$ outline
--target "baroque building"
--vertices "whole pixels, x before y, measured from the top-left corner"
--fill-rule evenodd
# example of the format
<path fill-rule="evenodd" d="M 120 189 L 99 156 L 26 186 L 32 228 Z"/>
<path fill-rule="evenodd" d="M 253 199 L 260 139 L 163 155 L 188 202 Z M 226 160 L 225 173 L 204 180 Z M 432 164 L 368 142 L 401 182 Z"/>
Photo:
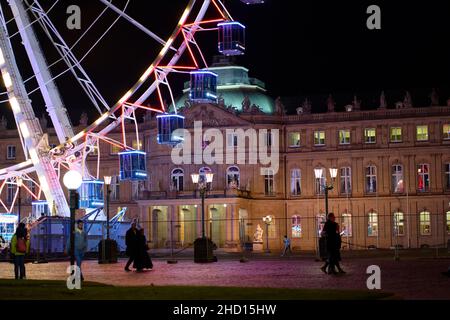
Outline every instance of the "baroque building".
<path fill-rule="evenodd" d="M 336 104 L 331 94 L 325 102 L 327 113 L 311 113 L 311 101 L 306 99 L 293 115 L 286 115 L 281 99 L 272 99 L 265 92 L 265 84 L 259 80 L 248 78 L 248 69 L 217 60 L 211 69 L 218 74 L 218 104 L 193 104 L 189 102 L 186 86 L 183 96 L 177 101 L 192 141 L 190 162 L 174 163 L 175 148 L 158 144 L 156 118 L 149 113 L 139 125 L 140 145 L 133 140 L 133 147 L 147 151 L 148 180 L 144 182 L 120 182 L 118 178 L 118 148 L 100 142 L 99 150 L 89 157 L 89 165 L 93 170 L 97 165 L 97 153 L 101 155 L 100 176 L 112 175 L 111 211 L 127 206 L 128 218 L 137 218 L 146 232 L 152 248 L 182 247 L 191 246 L 194 240 L 201 235 L 201 197 L 191 179 L 191 174 L 214 173 L 213 183 L 209 184 L 205 204 L 205 230 L 219 248 L 232 251 L 252 242 L 258 225 L 262 227 L 264 248 L 279 250 L 282 246 L 283 235 L 291 237 L 294 250 L 316 250 L 318 245 L 318 237 L 325 218 L 324 184 L 333 185 L 328 195 L 329 212 L 334 212 L 340 225 L 345 247 L 351 249 L 403 247 L 444 246 L 450 238 L 450 106 L 440 106 L 434 90 L 431 106 L 414 106 L 409 92 L 403 101 L 389 109 L 384 93 L 381 94 L 379 107 L 375 110 L 363 110 L 357 97 L 340 112 L 336 112 Z M 16 130 L 10 130 L 2 123 L 0 143 L 1 165 L 4 167 L 23 160 L 23 154 Z M 215 149 L 217 156 L 228 151 L 243 152 L 245 161 L 231 163 L 224 160 L 210 163 L 196 161 L 213 141 L 205 135 L 211 128 L 223 134 L 222 145 Z M 243 150 L 236 129 L 249 133 L 256 132 L 257 148 L 266 147 L 272 157 L 278 156 L 276 172 L 267 168 L 267 163 L 250 161 L 255 152 L 247 142 Z M 11 203 L 14 190 L 5 190 L 1 193 L 4 204 Z M 30 212 L 30 199 L 23 197 L 23 212 Z M 201 121 L 202 132 L 196 141 L 194 127 Z M 56 144 L 56 138 L 52 128 L 48 128 L 49 141 Z M 329 168 L 337 168 L 337 175 L 334 180 L 330 178 Z M 266 226 L 262 219 L 267 216 L 272 216 L 272 223 Z M 321 177 L 316 178 L 315 169 L 323 168 Z M 135 130 L 131 124 L 128 132 Z"/>

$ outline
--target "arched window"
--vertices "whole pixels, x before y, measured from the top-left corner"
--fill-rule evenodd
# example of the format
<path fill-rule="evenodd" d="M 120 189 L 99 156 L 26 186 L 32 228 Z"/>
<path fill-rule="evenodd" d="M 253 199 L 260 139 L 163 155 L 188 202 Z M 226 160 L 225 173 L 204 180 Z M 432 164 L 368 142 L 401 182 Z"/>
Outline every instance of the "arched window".
<path fill-rule="evenodd" d="M 199 182 L 206 182 L 206 174 L 211 173 L 212 173 L 212 170 L 208 167 L 201 167 L 199 170 Z M 207 183 L 207 189 L 210 190 L 211 190 L 211 183 Z"/>
<path fill-rule="evenodd" d="M 420 164 L 418 165 L 417 166 L 417 187 L 419 192 L 426 192 L 430 190 L 430 174 L 429 165 L 427 164 Z"/>
<path fill-rule="evenodd" d="M 291 169 L 291 194 L 297 196 L 301 194 L 301 173 L 300 169 Z"/>
<path fill-rule="evenodd" d="M 326 173 L 326 169 L 322 167 L 323 168 L 317 168 L 314 170 L 318 169 L 322 169 L 321 171 L 321 175 L 318 179 L 315 175 L 315 191 L 317 195 L 321 195 L 324 194 L 324 190 L 323 186 L 325 185 L 326 181 L 325 175 Z"/>
<path fill-rule="evenodd" d="M 420 233 L 420 235 L 431 235 L 431 216 L 430 212 L 427 211 L 423 211 L 419 213 Z"/>
<path fill-rule="evenodd" d="M 392 184 L 392 191 L 395 193 L 403 193 L 404 191 L 403 169 L 403 166 L 400 164 L 396 164 L 392 165 L 392 176 L 391 180 Z"/>
<path fill-rule="evenodd" d="M 177 169 L 173 169 L 171 175 L 172 187 L 177 191 L 183 191 L 184 189 L 184 173 L 183 169 L 179 168 L 175 168 Z"/>
<path fill-rule="evenodd" d="M 446 228 L 447 234 L 450 234 L 450 211 L 447 211 L 446 214 Z"/>
<path fill-rule="evenodd" d="M 393 226 L 394 236 L 403 236 L 404 234 L 404 216 L 403 212 L 402 212 L 396 211 L 398 212 L 394 212 L 393 221 Z"/>
<path fill-rule="evenodd" d="M 240 185 L 240 169 L 236 166 L 229 166 L 227 170 L 226 175 L 227 187 L 231 189 L 238 189 Z"/>
<path fill-rule="evenodd" d="M 365 182 L 366 188 L 366 193 L 376 193 L 377 191 L 377 173 L 376 166 L 372 165 L 370 165 L 366 167 L 365 174 L 365 178 L 366 184 Z"/>
<path fill-rule="evenodd" d="M 352 236 L 352 215 L 348 213 L 343 213 L 342 216 L 341 231 L 341 235 L 344 236 Z"/>
<path fill-rule="evenodd" d="M 372 211 L 368 213 L 368 236 L 377 236 L 378 234 L 378 215 L 376 212 Z"/>
<path fill-rule="evenodd" d="M 326 222 L 326 218 L 325 214 L 319 214 L 316 216 L 317 230 L 317 234 L 320 238 L 323 229 Z"/>
<path fill-rule="evenodd" d="M 300 238 L 302 237 L 302 233 L 301 218 L 299 215 L 294 215 L 292 216 L 291 227 L 291 231 L 292 229 L 291 236 L 293 238 Z"/>

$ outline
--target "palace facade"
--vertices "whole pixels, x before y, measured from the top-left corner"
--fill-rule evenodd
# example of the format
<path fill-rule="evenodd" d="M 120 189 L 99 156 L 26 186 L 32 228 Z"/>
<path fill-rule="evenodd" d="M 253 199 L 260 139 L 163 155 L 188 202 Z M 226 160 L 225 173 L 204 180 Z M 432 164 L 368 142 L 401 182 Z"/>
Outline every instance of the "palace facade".
<path fill-rule="evenodd" d="M 357 99 L 342 112 L 335 112 L 333 98 L 328 99 L 328 113 L 310 113 L 310 103 L 306 100 L 295 115 L 285 115 L 280 99 L 275 101 L 265 94 L 264 82 L 248 77 L 248 70 L 239 66 L 217 63 L 210 69 L 219 74 L 218 104 L 190 104 L 186 96 L 179 98 L 180 113 L 185 117 L 185 126 L 193 135 L 194 121 L 201 121 L 204 132 L 212 128 L 220 130 L 225 138 L 224 145 L 220 152 L 238 147 L 237 139 L 229 130 L 268 130 L 267 134 L 258 137 L 259 144 L 267 146 L 269 150 L 278 144 L 279 168 L 277 172 L 263 169 L 268 166 L 261 163 L 248 163 L 250 148 L 246 145 L 246 163 L 187 163 L 173 164 L 172 147 L 158 144 L 156 118 L 148 113 L 140 125 L 140 146 L 133 138 L 133 124 L 128 131 L 134 146 L 147 152 L 148 181 L 144 182 L 119 182 L 118 149 L 101 142 L 96 153 L 89 156 L 89 167 L 95 172 L 98 151 L 101 156 L 100 178 L 105 175 L 113 175 L 111 212 L 126 206 L 128 218 L 138 218 L 140 225 L 144 227 L 152 248 L 168 248 L 172 243 L 179 247 L 189 247 L 201 233 L 201 197 L 191 178 L 191 174 L 214 173 L 213 182 L 209 184 L 205 202 L 205 231 L 220 248 L 232 251 L 252 242 L 254 233 L 259 224 L 263 229 L 264 249 L 280 250 L 284 234 L 291 238 L 294 250 L 314 250 L 325 218 L 325 204 L 324 185 L 334 186 L 328 193 L 329 212 L 334 212 L 340 225 L 345 247 L 353 249 L 402 247 L 445 246 L 450 238 L 450 106 L 441 106 L 434 100 L 431 106 L 413 107 L 409 94 L 393 108 L 386 107 L 384 95 L 380 97 L 380 106 L 373 110 L 361 110 Z M 16 130 L 2 128 L 0 139 L 1 166 L 5 167 L 23 160 L 23 154 Z M 14 185 L 2 191 L 2 201 L 11 203 L 14 192 Z M 30 197 L 23 197 L 23 212 L 30 212 Z M 57 144 L 53 129 L 47 128 L 51 143 Z M 337 178 L 331 179 L 329 168 L 337 168 Z M 272 217 L 271 224 L 267 226 L 263 220 L 267 215 Z M 211 141 L 204 137 L 201 144 L 205 148 Z"/>

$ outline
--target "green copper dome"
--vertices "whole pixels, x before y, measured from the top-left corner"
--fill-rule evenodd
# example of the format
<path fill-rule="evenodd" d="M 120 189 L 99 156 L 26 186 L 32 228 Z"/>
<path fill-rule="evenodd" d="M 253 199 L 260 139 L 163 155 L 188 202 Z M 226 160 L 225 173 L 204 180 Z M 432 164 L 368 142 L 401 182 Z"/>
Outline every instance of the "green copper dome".
<path fill-rule="evenodd" d="M 265 84 L 261 81 L 257 79 L 248 77 L 248 69 L 241 66 L 230 65 L 218 66 L 213 66 L 207 69 L 217 74 L 218 74 L 217 85 L 217 94 L 219 101 L 223 98 L 225 107 L 232 106 L 240 112 L 243 111 L 242 104 L 245 98 L 248 97 L 250 101 L 250 106 L 254 105 L 259 106 L 262 111 L 269 114 L 273 113 L 275 108 L 275 104 L 274 100 L 266 94 Z M 176 102 L 177 109 L 184 107 L 189 99 L 189 82 L 186 82 L 184 87 L 183 94 Z"/>

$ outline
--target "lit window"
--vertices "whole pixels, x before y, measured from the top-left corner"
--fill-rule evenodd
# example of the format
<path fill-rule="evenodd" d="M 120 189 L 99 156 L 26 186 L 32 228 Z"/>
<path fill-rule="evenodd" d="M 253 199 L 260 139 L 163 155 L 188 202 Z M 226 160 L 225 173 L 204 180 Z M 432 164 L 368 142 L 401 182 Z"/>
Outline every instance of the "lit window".
<path fill-rule="evenodd" d="M 293 132 L 289 133 L 289 146 L 292 147 L 300 147 L 300 132 Z"/>
<path fill-rule="evenodd" d="M 227 169 L 227 186 L 232 189 L 236 189 L 239 188 L 240 184 L 240 169 L 236 166 L 232 166 Z"/>
<path fill-rule="evenodd" d="M 292 216 L 292 232 L 291 237 L 294 238 L 300 238 L 302 237 L 302 233 L 301 218 L 299 215 L 296 215 Z"/>
<path fill-rule="evenodd" d="M 403 169 L 403 166 L 399 164 L 396 164 L 392 166 L 392 177 L 391 181 L 392 185 L 392 189 L 394 193 L 403 193 L 404 191 Z"/>
<path fill-rule="evenodd" d="M 8 145 L 7 148 L 7 160 L 12 160 L 16 159 L 16 146 L 14 145 Z"/>
<path fill-rule="evenodd" d="M 326 218 L 324 214 L 320 214 L 316 216 L 317 226 L 317 233 L 319 237 L 321 236 L 324 226 L 326 222 Z"/>
<path fill-rule="evenodd" d="M 301 194 L 301 173 L 300 169 L 292 169 L 291 172 L 291 194 L 297 196 Z"/>
<path fill-rule="evenodd" d="M 366 179 L 366 192 L 369 193 L 376 193 L 377 191 L 377 182 L 376 167 L 372 165 L 367 167 L 366 168 L 366 175 L 365 173 Z"/>
<path fill-rule="evenodd" d="M 114 155 L 120 153 L 118 152 L 122 152 L 120 151 L 123 149 L 118 146 L 114 144 L 111 144 L 110 154 Z"/>
<path fill-rule="evenodd" d="M 446 140 L 450 140 L 450 124 L 444 124 L 443 127 L 443 139 Z"/>
<path fill-rule="evenodd" d="M 339 130 L 339 144 L 343 145 L 350 144 L 350 130 Z"/>
<path fill-rule="evenodd" d="M 447 211 L 446 214 L 446 228 L 447 234 L 450 234 L 450 211 Z"/>
<path fill-rule="evenodd" d="M 402 140 L 402 128 L 400 127 L 393 127 L 391 128 L 390 129 L 390 142 L 401 142 Z"/>
<path fill-rule="evenodd" d="M 206 174 L 211 173 L 212 173 L 212 170 L 208 167 L 201 167 L 199 170 L 199 182 L 201 183 L 206 182 Z M 207 183 L 207 190 L 211 190 L 212 186 L 212 181 L 211 183 Z"/>
<path fill-rule="evenodd" d="M 374 128 L 365 128 L 364 131 L 364 138 L 365 143 L 369 144 L 374 143 L 376 143 L 376 129 Z"/>
<path fill-rule="evenodd" d="M 426 125 L 418 125 L 420 126 L 416 126 L 416 135 L 417 141 L 427 141 L 428 139 L 428 126 Z"/>
<path fill-rule="evenodd" d="M 377 236 L 378 234 L 378 215 L 377 213 L 372 211 L 368 215 L 368 236 Z"/>
<path fill-rule="evenodd" d="M 345 213 L 343 214 L 342 215 L 342 221 L 341 225 L 342 225 L 341 231 L 341 235 L 344 236 L 352 236 L 352 218 L 351 214 Z"/>
<path fill-rule="evenodd" d="M 175 169 L 173 169 L 171 174 L 172 188 L 177 191 L 183 191 L 184 189 L 184 173 L 183 169 L 177 168 Z"/>
<path fill-rule="evenodd" d="M 430 184 L 429 169 L 429 165 L 427 164 L 421 164 L 417 165 L 417 188 L 419 192 L 425 192 L 430 190 Z"/>
<path fill-rule="evenodd" d="M 111 192 L 111 199 L 114 200 L 119 200 L 120 198 L 120 176 L 116 175 L 114 176 L 112 176 L 110 188 Z"/>
<path fill-rule="evenodd" d="M 270 196 L 272 196 L 274 193 L 274 174 L 272 169 L 266 169 L 265 176 L 264 174 L 265 191 L 265 195 Z"/>
<path fill-rule="evenodd" d="M 404 234 L 404 214 L 401 212 L 394 212 L 393 220 L 393 227 L 394 235 L 397 236 L 403 236 Z"/>
<path fill-rule="evenodd" d="M 340 190 L 341 194 L 351 194 L 351 168 L 349 167 L 342 167 L 340 170 Z"/>
<path fill-rule="evenodd" d="M 446 190 L 450 190 L 450 163 L 446 163 L 445 166 L 445 184 Z"/>
<path fill-rule="evenodd" d="M 314 134 L 314 145 L 319 146 L 324 146 L 325 144 L 325 131 L 315 131 Z"/>
<path fill-rule="evenodd" d="M 7 203 L 11 203 L 13 202 L 16 190 L 16 186 L 13 184 L 12 183 L 8 183 L 7 186 L 7 197 L 6 199 Z"/>
<path fill-rule="evenodd" d="M 426 211 L 422 211 L 424 212 L 420 212 L 419 216 L 420 226 L 420 234 L 423 235 L 431 235 L 431 216 L 430 212 Z"/>
<path fill-rule="evenodd" d="M 316 195 L 322 195 L 324 194 L 324 190 L 323 186 L 325 186 L 326 180 L 326 176 L 325 178 L 326 169 L 324 168 L 320 168 L 322 169 L 321 173 L 322 173 L 321 177 L 319 179 L 315 178 L 315 189 Z"/>
<path fill-rule="evenodd" d="M 139 140 L 139 144 L 138 145 L 138 140 L 134 140 L 133 139 L 132 144 L 133 149 L 138 150 L 142 150 L 142 140 Z"/>
<path fill-rule="evenodd" d="M 227 136 L 227 146 L 230 147 L 237 147 L 238 143 L 238 137 L 237 133 L 228 133 Z"/>

